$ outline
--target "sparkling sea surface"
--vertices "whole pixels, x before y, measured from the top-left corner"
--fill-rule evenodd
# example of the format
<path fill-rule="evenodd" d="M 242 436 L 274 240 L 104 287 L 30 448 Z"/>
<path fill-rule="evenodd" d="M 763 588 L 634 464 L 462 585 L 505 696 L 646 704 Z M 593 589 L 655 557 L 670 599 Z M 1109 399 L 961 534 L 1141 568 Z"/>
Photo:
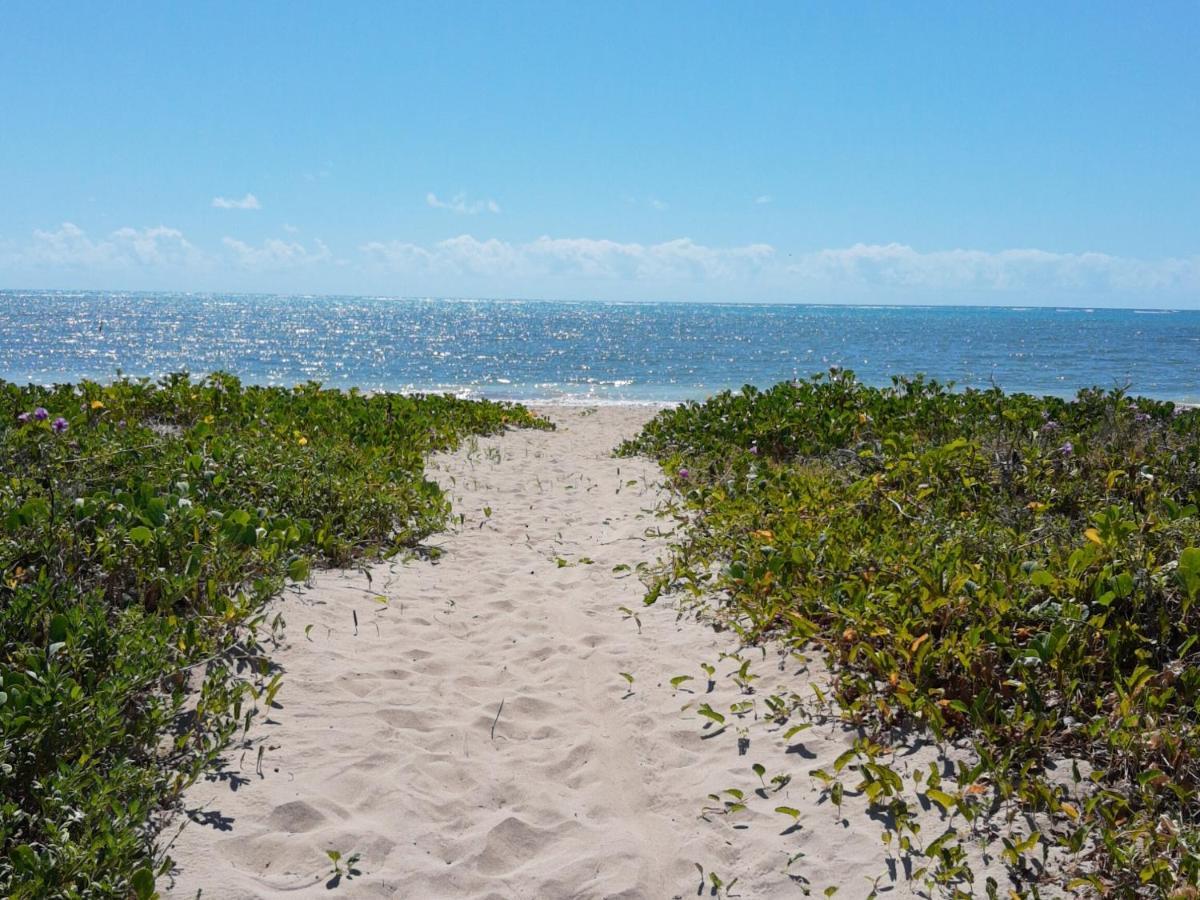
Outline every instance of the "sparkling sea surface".
<path fill-rule="evenodd" d="M 922 374 L 959 385 L 1069 395 L 1086 386 L 1128 386 L 1134 394 L 1200 404 L 1200 311 L 980 307 L 930 307 L 568 302 L 148 293 L 0 291 L 0 378 L 17 382 L 110 381 L 119 374 L 156 377 L 171 372 L 228 370 L 248 382 L 287 385 L 315 379 L 329 386 L 382 390 L 433 391 L 522 401 L 663 403 L 695 398 L 749 383 L 763 387 L 837 366 L 853 369 L 868 384 L 887 384 L 891 375 Z"/>

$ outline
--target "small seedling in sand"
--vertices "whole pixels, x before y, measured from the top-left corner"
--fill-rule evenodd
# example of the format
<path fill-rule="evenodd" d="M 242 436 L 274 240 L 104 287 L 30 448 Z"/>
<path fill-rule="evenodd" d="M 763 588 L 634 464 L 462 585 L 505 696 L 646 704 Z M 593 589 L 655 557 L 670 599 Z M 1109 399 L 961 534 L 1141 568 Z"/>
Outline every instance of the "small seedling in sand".
<path fill-rule="evenodd" d="M 709 800 L 718 805 L 707 805 L 701 808 L 700 817 L 707 821 L 710 813 L 728 815 L 747 810 L 744 791 L 734 788 L 724 790 L 720 794 L 714 793 L 707 795 Z M 722 798 L 721 794 L 727 794 L 731 799 Z"/>
<path fill-rule="evenodd" d="M 732 675 L 733 680 L 741 689 L 743 693 L 751 693 L 753 689 L 750 684 L 760 676 L 750 674 L 749 669 L 750 662 L 746 659 L 742 664 L 738 671 Z"/>
<path fill-rule="evenodd" d="M 712 887 L 711 895 L 715 897 L 731 897 L 730 892 L 739 879 L 735 878 L 726 884 L 715 872 L 709 871 L 709 881 Z"/>
<path fill-rule="evenodd" d="M 677 690 L 686 682 L 689 681 L 694 680 L 692 676 L 684 675 L 679 675 L 670 679 L 671 687 Z"/>
<path fill-rule="evenodd" d="M 626 697 L 633 693 L 632 692 L 633 685 L 635 680 L 632 674 L 625 672 L 620 672 L 619 674 L 627 683 L 627 692 Z"/>
<path fill-rule="evenodd" d="M 331 877 L 326 887 L 335 887 L 343 878 L 349 880 L 362 873 L 357 867 L 361 854 L 355 853 L 349 856 L 343 861 L 343 854 L 336 850 L 327 850 L 326 854 L 332 864 Z"/>
<path fill-rule="evenodd" d="M 632 618 L 635 622 L 639 634 L 641 634 L 642 624 L 637 613 L 624 605 L 618 608 L 623 615 L 623 620 Z"/>
<path fill-rule="evenodd" d="M 732 704 L 729 711 L 738 718 L 742 718 L 756 708 L 753 700 L 747 700 Z"/>

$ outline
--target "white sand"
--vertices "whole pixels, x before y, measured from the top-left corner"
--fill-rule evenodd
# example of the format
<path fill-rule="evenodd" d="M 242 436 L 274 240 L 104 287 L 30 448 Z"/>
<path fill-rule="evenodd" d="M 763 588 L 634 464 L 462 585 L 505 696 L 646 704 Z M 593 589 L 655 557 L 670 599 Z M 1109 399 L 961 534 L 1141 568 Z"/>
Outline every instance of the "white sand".
<path fill-rule="evenodd" d="M 877 875 L 881 886 L 893 883 L 879 823 L 865 815 L 861 799 L 848 799 L 842 820 L 807 772 L 831 764 L 853 739 L 837 727 L 816 727 L 786 742 L 779 727 L 749 714 L 720 733 L 694 710 L 704 701 L 725 713 L 736 702 L 785 690 L 809 693 L 801 665 L 755 649 L 742 653 L 760 679 L 746 696 L 729 676 L 740 667 L 735 638 L 683 617 L 666 601 L 644 609 L 640 582 L 613 567 L 655 561 L 667 542 L 646 534 L 674 523 L 654 517 L 660 473 L 650 461 L 613 459 L 609 451 L 652 414 L 647 408 L 551 409 L 558 432 L 513 432 L 433 461 L 432 469 L 466 522 L 429 542 L 445 551 L 441 560 L 378 565 L 366 576 L 341 572 L 319 574 L 309 589 L 280 598 L 289 640 L 273 657 L 285 673 L 278 706 L 252 728 L 247 746 L 227 753 L 228 770 L 189 789 L 184 804 L 202 824 L 188 823 L 171 850 L 179 868 L 172 896 L 226 898 L 307 895 L 433 898 L 697 897 L 700 866 L 727 882 L 738 877 L 734 896 L 797 897 L 802 877 L 818 896 L 827 885 L 841 884 L 840 897 L 864 897 Z M 709 792 L 744 790 L 749 809 L 732 815 L 700 816 Z M 331 884 L 327 850 L 361 854 L 357 875 Z M 783 790 L 756 795 L 755 762 L 793 779 Z M 782 804 L 802 810 L 799 829 L 773 809 Z M 927 764 L 928 750 L 897 761 L 901 768 Z M 678 692 L 668 682 L 682 673 L 696 678 Z M 709 694 L 701 662 L 718 668 Z M 618 610 L 622 605 L 638 610 L 642 629 Z M 930 838 L 946 828 L 931 813 Z M 255 773 L 258 747 L 264 747 L 262 775 Z"/>

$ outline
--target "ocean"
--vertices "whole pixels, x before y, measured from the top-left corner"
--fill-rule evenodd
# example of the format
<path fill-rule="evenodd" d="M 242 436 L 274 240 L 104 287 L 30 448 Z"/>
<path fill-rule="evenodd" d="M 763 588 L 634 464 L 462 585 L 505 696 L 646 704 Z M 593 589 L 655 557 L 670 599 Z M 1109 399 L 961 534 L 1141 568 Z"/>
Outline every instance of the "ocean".
<path fill-rule="evenodd" d="M 764 386 L 837 367 L 852 369 L 866 384 L 887 384 L 892 376 L 922 374 L 958 385 L 1070 396 L 1083 386 L 1126 387 L 1138 395 L 1200 404 L 1200 311 L 1041 308 L 569 302 L 153 293 L 0 291 L 0 378 L 15 382 L 110 381 L 119 374 L 154 378 L 170 372 L 227 370 L 247 382 L 288 385 L 315 379 L 329 386 L 382 390 L 451 392 L 471 397 L 569 403 L 671 403 L 749 384 Z"/>

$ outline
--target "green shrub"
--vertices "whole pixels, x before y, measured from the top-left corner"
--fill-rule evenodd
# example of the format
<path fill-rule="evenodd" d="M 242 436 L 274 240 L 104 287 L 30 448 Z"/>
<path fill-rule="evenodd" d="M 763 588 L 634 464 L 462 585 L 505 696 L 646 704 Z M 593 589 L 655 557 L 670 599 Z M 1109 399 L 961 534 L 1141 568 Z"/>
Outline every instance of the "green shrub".
<path fill-rule="evenodd" d="M 1002 809 L 1032 812 L 1051 825 L 1003 854 L 1013 874 L 1029 883 L 1041 852 L 1053 848 L 1064 861 L 1062 879 L 1112 894 L 1164 893 L 1200 882 L 1200 548 L 1200 414 L 1115 391 L 1084 390 L 1073 400 L 986 391 L 955 392 L 925 380 L 896 379 L 889 389 L 866 388 L 846 371 L 761 391 L 750 388 L 664 411 L 621 451 L 656 455 L 695 517 L 667 578 L 647 599 L 668 586 L 715 592 L 724 599 L 723 617 L 749 642 L 768 636 L 824 649 L 834 671 L 835 694 L 845 718 L 879 737 L 914 727 L 971 742 L 980 766 L 960 769 L 956 791 L 930 791 L 937 803 L 969 817 Z"/>
<path fill-rule="evenodd" d="M 219 373 L 197 382 L 179 374 L 162 380 L 40 388 L 0 384 L 0 895 L 26 898 L 58 896 L 148 897 L 169 861 L 155 856 L 155 815 L 198 776 L 250 717 L 261 691 L 273 692 L 259 640 L 280 622 L 266 622 L 261 607 L 290 578 L 303 581 L 312 565 L 342 565 L 358 557 L 406 548 L 444 523 L 449 503 L 422 472 L 425 453 L 452 448 L 463 435 L 497 432 L 507 426 L 549 427 L 521 407 L 432 396 L 344 393 L 309 384 L 294 389 L 249 387 Z"/>

